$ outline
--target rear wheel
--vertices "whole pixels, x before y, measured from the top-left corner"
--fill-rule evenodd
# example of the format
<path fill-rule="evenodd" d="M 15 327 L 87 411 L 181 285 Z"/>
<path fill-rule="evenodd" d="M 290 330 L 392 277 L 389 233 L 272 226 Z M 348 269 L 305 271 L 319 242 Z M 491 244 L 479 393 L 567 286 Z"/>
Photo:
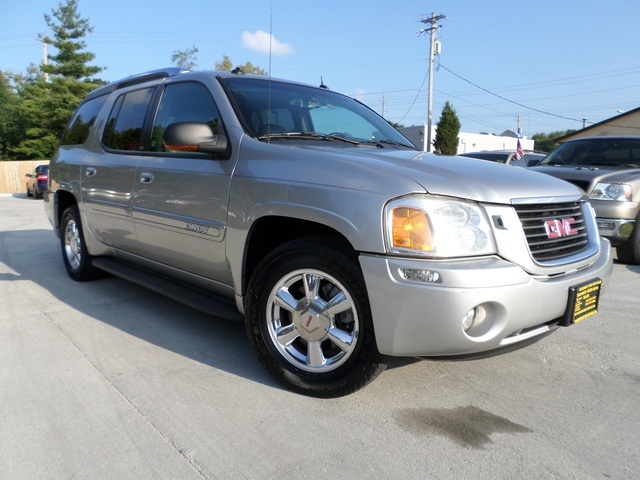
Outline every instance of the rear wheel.
<path fill-rule="evenodd" d="M 77 206 L 74 205 L 66 209 L 63 214 L 60 226 L 60 234 L 62 254 L 66 269 L 70 277 L 77 281 L 88 281 L 100 277 L 103 272 L 92 265 L 92 259 L 87 250 L 81 224 L 80 215 Z"/>
<path fill-rule="evenodd" d="M 619 245 L 616 247 L 618 260 L 626 264 L 636 265 L 640 264 L 640 212 L 636 217 L 635 225 L 630 237 L 624 244 Z"/>
<path fill-rule="evenodd" d="M 355 261 L 335 243 L 318 239 L 301 239 L 289 242 L 277 248 L 262 261 L 250 282 L 247 299 L 247 330 L 251 343 L 263 364 L 274 377 L 288 388 L 304 394 L 320 397 L 337 397 L 351 393 L 361 388 L 376 377 L 386 367 L 376 347 L 370 308 L 362 275 Z"/>

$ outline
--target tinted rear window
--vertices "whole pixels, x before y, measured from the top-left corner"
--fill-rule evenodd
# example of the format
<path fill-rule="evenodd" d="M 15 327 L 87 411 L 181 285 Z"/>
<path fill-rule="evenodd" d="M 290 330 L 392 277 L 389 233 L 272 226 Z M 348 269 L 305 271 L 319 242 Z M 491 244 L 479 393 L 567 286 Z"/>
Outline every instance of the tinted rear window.
<path fill-rule="evenodd" d="M 107 96 L 101 96 L 84 103 L 78 109 L 72 118 L 61 140 L 61 145 L 79 145 L 83 144 L 87 141 L 90 131 L 91 126 L 94 124 L 98 114 L 106 100 Z"/>
<path fill-rule="evenodd" d="M 142 136 L 143 128 L 147 111 L 152 95 L 154 87 L 130 92 L 118 98 L 115 103 L 108 120 L 103 137 L 103 142 L 106 147 L 114 150 L 139 151 L 143 148 Z"/>

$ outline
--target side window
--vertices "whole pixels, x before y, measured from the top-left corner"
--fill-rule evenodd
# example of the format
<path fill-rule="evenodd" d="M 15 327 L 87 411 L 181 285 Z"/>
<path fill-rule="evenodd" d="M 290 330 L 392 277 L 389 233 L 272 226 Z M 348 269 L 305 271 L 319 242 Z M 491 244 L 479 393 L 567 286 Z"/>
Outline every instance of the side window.
<path fill-rule="evenodd" d="M 210 93 L 203 84 L 192 82 L 169 84 L 164 91 L 154 123 L 150 150 L 157 152 L 168 152 L 163 143 L 163 135 L 166 128 L 172 123 L 187 122 L 207 123 L 214 133 L 223 127 L 218 110 Z"/>
<path fill-rule="evenodd" d="M 107 99 L 107 96 L 102 96 L 93 99 L 81 105 L 72 118 L 61 140 L 61 145 L 79 145 L 83 144 L 87 141 L 90 131 L 91 126 L 94 124 L 98 114 Z"/>
<path fill-rule="evenodd" d="M 118 98 L 112 110 L 107 123 L 103 137 L 103 142 L 106 147 L 116 150 L 135 151 L 139 151 L 143 148 L 142 131 L 146 114 L 154 88 L 149 88 L 141 90 L 130 92 Z"/>

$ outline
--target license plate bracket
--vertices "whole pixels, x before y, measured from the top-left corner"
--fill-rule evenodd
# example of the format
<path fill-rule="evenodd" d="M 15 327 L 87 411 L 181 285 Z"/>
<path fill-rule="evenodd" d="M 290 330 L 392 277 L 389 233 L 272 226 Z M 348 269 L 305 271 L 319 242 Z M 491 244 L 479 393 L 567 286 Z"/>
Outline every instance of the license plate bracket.
<path fill-rule="evenodd" d="M 597 278 L 579 285 L 573 286 L 569 288 L 569 293 L 567 309 L 559 325 L 562 326 L 569 326 L 579 322 L 596 314 L 598 310 L 602 283 L 602 279 Z"/>

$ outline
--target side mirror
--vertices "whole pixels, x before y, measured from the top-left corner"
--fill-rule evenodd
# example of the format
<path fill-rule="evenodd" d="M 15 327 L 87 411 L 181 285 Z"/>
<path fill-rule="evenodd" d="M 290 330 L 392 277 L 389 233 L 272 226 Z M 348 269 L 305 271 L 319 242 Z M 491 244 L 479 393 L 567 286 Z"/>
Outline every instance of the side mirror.
<path fill-rule="evenodd" d="M 163 142 L 166 148 L 172 151 L 183 152 L 195 152 L 206 153 L 214 155 L 221 155 L 227 152 L 228 142 L 226 135 L 223 133 L 214 134 L 209 125 L 205 123 L 187 122 L 177 122 L 169 125 L 165 130 L 163 137 Z"/>

